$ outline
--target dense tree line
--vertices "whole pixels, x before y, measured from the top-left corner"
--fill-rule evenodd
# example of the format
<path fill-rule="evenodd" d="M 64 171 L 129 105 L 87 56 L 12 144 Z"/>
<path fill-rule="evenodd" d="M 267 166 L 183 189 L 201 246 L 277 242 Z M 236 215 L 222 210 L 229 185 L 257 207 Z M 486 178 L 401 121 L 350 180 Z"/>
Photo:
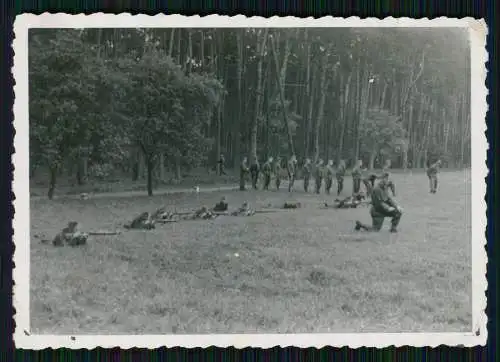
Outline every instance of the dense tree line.
<path fill-rule="evenodd" d="M 30 151 L 32 171 L 45 166 L 50 170 L 50 198 L 53 194 L 58 176 L 63 169 L 74 169 L 78 183 L 83 183 L 89 174 L 105 174 L 118 169 L 135 179 L 146 177 L 150 195 L 154 179 L 163 179 L 167 168 L 174 171 L 180 180 L 182 169 L 215 165 L 219 155 L 224 154 L 229 164 L 237 166 L 244 155 L 261 160 L 271 156 L 323 159 L 346 160 L 351 164 L 360 157 L 373 169 L 390 157 L 395 168 L 423 167 L 430 159 L 440 157 L 451 167 L 464 167 L 470 163 L 470 60 L 468 34 L 463 28 L 314 28 L 280 29 L 269 28 L 201 29 L 170 28 L 158 29 L 30 29 L 29 57 L 30 95 Z"/>

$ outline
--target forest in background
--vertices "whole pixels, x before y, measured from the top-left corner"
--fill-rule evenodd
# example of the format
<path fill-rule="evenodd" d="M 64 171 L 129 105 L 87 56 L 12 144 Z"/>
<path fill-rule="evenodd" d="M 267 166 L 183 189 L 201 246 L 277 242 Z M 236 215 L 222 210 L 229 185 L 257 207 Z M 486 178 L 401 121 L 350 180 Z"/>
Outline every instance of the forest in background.
<path fill-rule="evenodd" d="M 184 172 L 201 167 L 215 167 L 220 154 L 224 154 L 228 168 L 238 167 L 243 156 L 263 161 L 270 156 L 287 158 L 295 153 L 300 162 L 305 158 L 339 161 L 344 158 L 350 166 L 360 157 L 371 170 L 390 158 L 394 168 L 421 168 L 434 159 L 441 158 L 447 167 L 460 168 L 470 166 L 470 60 L 468 32 L 461 28 L 224 28 L 97 29 L 30 29 L 29 48 L 30 178 L 41 170 L 48 170 L 49 199 L 53 194 L 60 174 L 70 174 L 80 185 L 92 178 L 104 178 L 118 175 L 136 180 L 145 179 L 151 195 L 154 183 L 165 180 L 167 173 L 173 173 L 178 181 Z"/>

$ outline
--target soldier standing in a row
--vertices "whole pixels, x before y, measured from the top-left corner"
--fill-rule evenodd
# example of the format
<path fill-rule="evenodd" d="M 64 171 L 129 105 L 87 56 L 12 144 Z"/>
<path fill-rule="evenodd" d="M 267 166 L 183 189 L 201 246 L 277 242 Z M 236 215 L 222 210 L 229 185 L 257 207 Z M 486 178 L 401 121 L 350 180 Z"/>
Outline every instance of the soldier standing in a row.
<path fill-rule="evenodd" d="M 389 175 L 389 177 L 390 179 L 391 160 L 389 159 L 387 159 L 384 164 L 383 168 L 382 169 L 382 175 L 386 175 L 385 174 Z M 388 184 L 387 186 L 391 191 L 394 197 L 396 194 L 395 189 L 395 185 L 393 181 L 389 179 Z"/>
<path fill-rule="evenodd" d="M 272 166 L 273 158 L 271 157 L 269 157 L 267 161 L 263 164 L 262 168 L 262 172 L 264 176 L 264 182 L 263 189 L 265 190 L 269 190 L 270 180 L 271 182 Z"/>
<path fill-rule="evenodd" d="M 323 168 L 323 160 L 319 159 L 315 167 L 315 190 L 316 194 L 319 194 L 321 189 L 324 171 Z"/>
<path fill-rule="evenodd" d="M 330 194 L 330 191 L 333 183 L 333 179 L 335 171 L 333 167 L 333 161 L 331 160 L 329 160 L 325 169 L 325 190 L 328 195 Z"/>
<path fill-rule="evenodd" d="M 249 170 L 248 166 L 247 157 L 244 157 L 240 165 L 240 191 L 245 191 L 246 188 L 245 185 L 246 178 L 248 174 Z"/>
<path fill-rule="evenodd" d="M 358 194 L 360 190 L 360 189 L 362 174 L 361 167 L 362 169 L 362 160 L 358 160 L 352 170 L 353 186 L 353 194 Z"/>
<path fill-rule="evenodd" d="M 289 180 L 289 185 L 288 190 L 290 193 L 293 189 L 294 184 L 296 175 L 297 167 L 297 163 L 296 156 L 292 155 L 287 164 L 287 168 Z"/>
<path fill-rule="evenodd" d="M 218 162 L 217 162 L 219 166 L 219 176 L 224 175 L 226 175 L 225 170 L 225 158 L 223 154 L 220 154 L 220 156 Z"/>
<path fill-rule="evenodd" d="M 338 194 L 339 196 L 343 189 L 344 178 L 346 170 L 346 165 L 344 160 L 340 160 L 336 171 L 337 187 L 337 196 Z"/>
<path fill-rule="evenodd" d="M 252 186 L 254 190 L 257 190 L 257 186 L 260 169 L 260 166 L 257 157 L 253 156 L 252 157 L 252 162 L 250 166 L 250 172 L 251 176 Z"/>
<path fill-rule="evenodd" d="M 281 169 L 282 171 L 281 162 L 281 158 L 279 157 L 278 156 L 274 165 L 274 171 L 276 179 L 275 178 L 276 189 L 279 190 L 281 182 Z"/>
<path fill-rule="evenodd" d="M 304 186 L 304 190 L 307 194 L 308 191 L 309 183 L 312 171 L 312 169 L 311 160 L 308 158 L 307 157 L 303 166 L 303 170 Z"/>

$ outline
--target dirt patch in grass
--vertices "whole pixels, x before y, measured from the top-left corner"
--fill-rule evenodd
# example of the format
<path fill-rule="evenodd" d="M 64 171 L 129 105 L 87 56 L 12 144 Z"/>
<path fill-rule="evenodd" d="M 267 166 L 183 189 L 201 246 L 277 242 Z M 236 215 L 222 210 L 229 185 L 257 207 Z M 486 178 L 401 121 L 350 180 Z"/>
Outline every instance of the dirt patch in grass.
<path fill-rule="evenodd" d="M 305 194 L 298 184 L 296 193 L 263 191 L 163 195 L 154 197 L 137 197 L 78 200 L 31 200 L 31 322 L 34 333 L 106 333 L 110 334 L 300 332 L 446 332 L 471 330 L 471 226 L 469 177 L 464 172 L 442 173 L 439 193 L 430 195 L 425 175 L 395 175 L 399 201 L 405 210 L 398 234 L 388 233 L 388 220 L 381 233 L 367 234 L 353 231 L 355 219 L 370 221 L 368 208 L 341 210 L 321 210 L 321 203 L 333 199 L 324 195 Z M 208 221 L 189 221 L 161 226 L 151 231 L 126 231 L 122 235 L 90 237 L 88 245 L 78 248 L 55 248 L 41 243 L 34 235 L 51 236 L 72 219 L 79 221 L 89 230 L 122 228 L 123 224 L 141 212 L 152 211 L 163 205 L 175 210 L 187 210 L 203 204 L 211 207 L 223 194 L 234 208 L 246 200 L 255 205 L 279 204 L 288 201 L 301 201 L 302 209 L 244 217 L 222 217 Z"/>

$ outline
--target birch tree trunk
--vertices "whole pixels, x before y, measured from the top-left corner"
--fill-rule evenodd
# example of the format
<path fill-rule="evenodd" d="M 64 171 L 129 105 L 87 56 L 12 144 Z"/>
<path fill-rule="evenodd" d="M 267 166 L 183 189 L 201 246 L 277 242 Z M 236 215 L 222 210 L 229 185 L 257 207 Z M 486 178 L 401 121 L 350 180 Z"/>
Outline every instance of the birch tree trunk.
<path fill-rule="evenodd" d="M 257 43 L 257 52 L 258 56 L 257 71 L 257 87 L 256 92 L 255 111 L 254 116 L 251 123 L 250 136 L 250 164 L 251 164 L 257 161 L 257 141 L 258 121 L 260 117 L 261 111 L 262 87 L 262 68 L 264 56 L 268 34 L 269 28 L 265 28 L 260 30 L 261 36 L 260 42 Z"/>
<path fill-rule="evenodd" d="M 278 84 L 278 88 L 282 110 L 283 119 L 287 132 L 288 150 L 289 148 L 290 155 L 294 155 L 295 153 L 293 141 L 293 136 L 290 128 L 285 101 L 284 89 L 284 85 L 286 81 L 286 74 L 288 59 L 290 52 L 290 45 L 288 37 L 287 37 L 285 45 L 283 65 L 282 66 L 281 71 L 279 71 L 278 57 L 276 51 L 276 47 L 273 39 L 271 39 L 271 49 L 273 53 L 276 71 L 277 80 Z"/>
<path fill-rule="evenodd" d="M 319 160 L 320 146 L 319 141 L 320 135 L 320 131 L 324 115 L 324 107 L 326 99 L 326 93 L 328 86 L 328 79 L 326 75 L 327 73 L 329 53 L 330 49 L 326 49 L 322 60 L 322 64 L 320 84 L 320 97 L 318 107 L 318 111 L 316 121 L 315 129 L 314 150 L 314 164 Z"/>

